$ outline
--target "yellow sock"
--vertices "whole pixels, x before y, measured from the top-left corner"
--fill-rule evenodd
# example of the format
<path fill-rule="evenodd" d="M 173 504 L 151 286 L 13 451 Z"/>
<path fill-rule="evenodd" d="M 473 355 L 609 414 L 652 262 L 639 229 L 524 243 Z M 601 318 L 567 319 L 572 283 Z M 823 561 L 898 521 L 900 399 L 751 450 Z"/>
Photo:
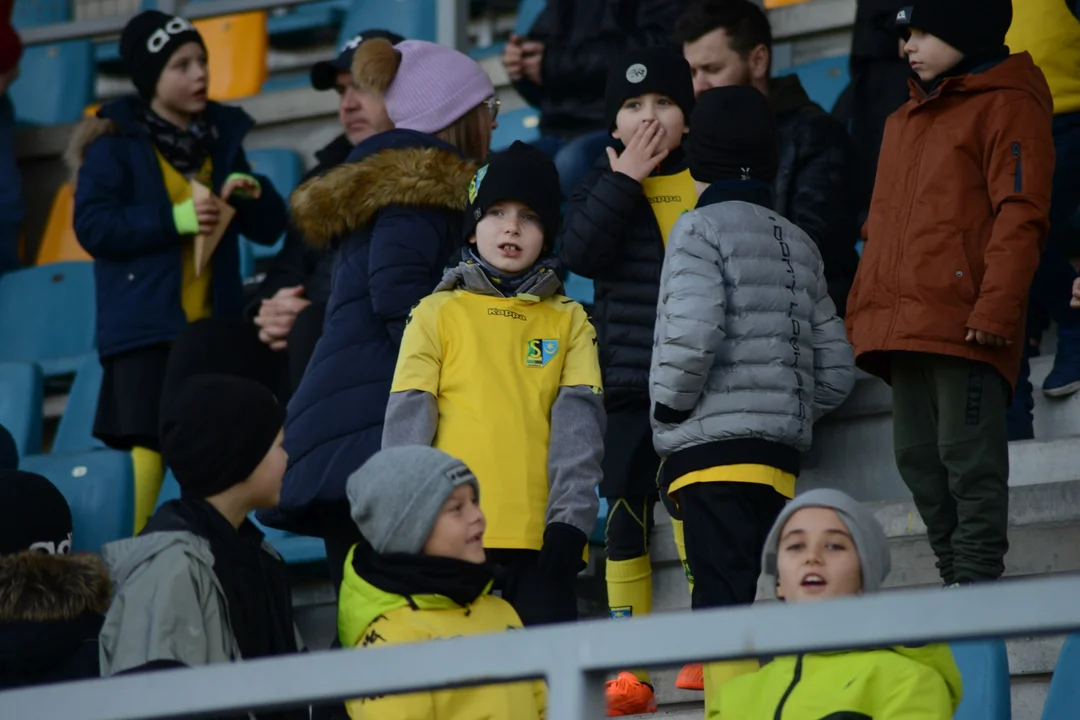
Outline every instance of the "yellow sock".
<path fill-rule="evenodd" d="M 705 690 L 705 697 L 706 717 L 713 717 L 710 712 L 719 714 L 719 699 L 722 686 L 727 682 L 737 677 L 760 670 L 760 663 L 756 660 L 739 660 L 704 664 L 703 671 Z"/>
<path fill-rule="evenodd" d="M 610 614 L 612 618 L 619 619 L 650 614 L 652 607 L 652 571 L 649 557 L 648 555 L 632 559 L 617 561 L 610 560 L 606 561 L 606 577 Z M 634 673 L 642 682 L 649 682 L 648 672 L 635 669 Z"/>
<path fill-rule="evenodd" d="M 165 469 L 160 453 L 150 449 L 141 447 L 134 447 L 131 452 L 134 474 L 134 534 L 139 533 L 147 523 L 154 511 L 159 493 L 163 482 Z"/>
<path fill-rule="evenodd" d="M 683 521 L 672 518 L 672 527 L 674 540 L 679 558 L 681 562 L 688 582 L 690 593 L 692 594 L 694 585 L 694 581 L 692 573 L 688 564 L 685 546 L 684 524 Z"/>

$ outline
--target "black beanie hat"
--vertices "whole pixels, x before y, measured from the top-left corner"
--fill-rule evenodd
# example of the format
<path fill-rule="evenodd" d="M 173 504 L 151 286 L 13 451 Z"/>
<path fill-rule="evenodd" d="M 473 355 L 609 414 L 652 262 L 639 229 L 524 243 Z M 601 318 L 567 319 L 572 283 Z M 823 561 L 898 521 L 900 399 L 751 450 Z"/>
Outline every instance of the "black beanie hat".
<path fill-rule="evenodd" d="M 491 206 L 501 201 L 512 201 L 524 204 L 539 215 L 544 232 L 544 248 L 548 251 L 552 250 L 560 221 L 561 194 L 558 172 L 554 163 L 545 153 L 520 141 L 515 141 L 508 149 L 490 154 L 487 164 L 478 170 L 468 188 L 468 203 L 465 210 L 464 235 L 466 244 L 474 234 L 478 223 Z"/>
<path fill-rule="evenodd" d="M 30 550 L 39 551 L 58 555 L 71 553 L 73 527 L 70 507 L 62 494 L 49 480 L 38 474 L 15 470 L 0 470 L 0 556 Z"/>
<path fill-rule="evenodd" d="M 698 97 L 695 111 L 691 118 L 689 137 L 685 144 L 688 163 L 692 177 L 698 181 L 708 183 L 730 180 L 759 180 L 770 184 L 774 181 L 778 168 L 778 138 L 775 117 L 768 99 L 758 90 L 749 86 L 730 86 L 709 89 Z"/>
<path fill-rule="evenodd" d="M 120 41 L 120 54 L 125 70 L 130 76 L 140 96 L 147 102 L 153 99 L 159 77 L 175 51 L 187 42 L 197 42 L 205 49 L 205 44 L 197 29 L 186 19 L 168 15 L 156 10 L 147 10 L 133 17 L 124 28 Z"/>
<path fill-rule="evenodd" d="M 605 94 L 605 118 L 610 132 L 616 127 L 616 117 L 626 99 L 652 93 L 668 96 L 682 111 L 687 125 L 695 106 L 695 99 L 691 69 L 682 55 L 666 47 L 653 47 L 628 50 L 609 69 Z"/>
<path fill-rule="evenodd" d="M 182 490 L 202 497 L 216 495 L 246 480 L 269 452 L 284 422 L 285 411 L 268 388 L 250 379 L 222 374 L 202 374 L 188 378 L 175 398 L 163 410 L 160 438 L 161 453 L 165 464 L 172 470 Z"/>
<path fill-rule="evenodd" d="M 912 27 L 934 35 L 968 56 L 977 57 L 1007 55 L 1008 49 L 1005 44 L 1005 38 L 1012 22 L 1012 0 L 920 0 L 903 4 L 896 16 L 896 26 L 906 38 Z"/>

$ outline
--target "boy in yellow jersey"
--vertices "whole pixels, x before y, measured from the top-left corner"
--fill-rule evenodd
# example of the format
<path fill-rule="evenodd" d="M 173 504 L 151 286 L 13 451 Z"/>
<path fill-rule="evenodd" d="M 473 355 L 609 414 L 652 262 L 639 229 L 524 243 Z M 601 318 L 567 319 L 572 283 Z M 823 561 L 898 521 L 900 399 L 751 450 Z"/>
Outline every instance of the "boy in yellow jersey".
<path fill-rule="evenodd" d="M 650 382 L 654 446 L 663 459 L 662 478 L 668 496 L 679 504 L 684 520 L 687 560 L 694 578 L 693 610 L 754 602 L 763 542 L 794 488 L 801 452 L 810 447 L 813 422 L 842 403 L 854 385 L 853 352 L 828 293 L 821 253 L 806 233 L 771 209 L 772 189 L 778 163 L 775 117 L 763 93 L 746 85 L 710 89 L 698 98 L 687 149 L 688 163 L 700 193 L 697 208 L 678 220 L 668 242 L 662 278 Z M 724 678 L 754 669 L 745 663 L 724 663 L 705 669 L 706 704 Z"/>
<path fill-rule="evenodd" d="M 570 198 L 559 245 L 561 262 L 571 271 L 595 281 L 595 305 L 608 420 L 603 481 L 600 490 L 609 503 L 606 531 L 606 579 L 611 617 L 620 619 L 649 614 L 652 602 L 652 575 L 648 549 L 657 494 L 656 476 L 660 461 L 653 449 L 649 421 L 648 377 L 660 276 L 667 236 L 680 215 L 694 207 L 697 197 L 681 148 L 694 98 L 690 68 L 681 55 L 667 48 L 631 50 L 610 67 L 605 100 L 609 130 L 623 147 L 609 150 Z M 655 704 L 647 674 L 639 671 L 636 676 L 625 673 L 608 685 L 609 713 L 636 714 L 653 711 Z M 681 548 L 681 523 L 674 519 L 677 546 Z"/>
<path fill-rule="evenodd" d="M 525 625 L 572 621 L 577 617 L 575 586 L 588 538 L 596 522 L 605 423 L 594 329 L 581 305 L 561 295 L 555 260 L 550 254 L 559 221 L 559 183 L 554 163 L 541 152 L 518 141 L 479 170 L 469 187 L 464 236 L 469 239 L 458 264 L 448 270 L 435 292 L 413 308 L 404 334 L 385 418 L 383 446 L 431 445 L 465 461 L 479 478 L 483 509 L 488 521 L 485 543 L 505 599 L 515 607 Z"/>

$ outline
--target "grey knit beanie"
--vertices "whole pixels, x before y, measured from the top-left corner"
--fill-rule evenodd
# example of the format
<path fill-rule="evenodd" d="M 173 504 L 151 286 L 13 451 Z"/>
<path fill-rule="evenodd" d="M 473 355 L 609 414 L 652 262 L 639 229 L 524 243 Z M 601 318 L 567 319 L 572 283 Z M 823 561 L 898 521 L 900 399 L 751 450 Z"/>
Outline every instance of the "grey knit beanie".
<path fill-rule="evenodd" d="M 351 517 L 364 537 L 378 553 L 420 553 L 427 541 L 448 497 L 461 485 L 472 484 L 479 499 L 479 485 L 476 476 L 464 463 L 442 451 L 426 446 L 400 446 L 379 451 L 348 478 L 346 491 L 350 506 Z"/>
<path fill-rule="evenodd" d="M 798 510 L 809 507 L 829 508 L 836 512 L 851 534 L 861 563 L 863 593 L 878 592 L 891 569 L 891 552 L 884 530 L 872 512 L 861 503 L 841 491 L 830 489 L 816 489 L 798 496 L 786 506 L 777 519 L 766 540 L 762 560 L 765 575 L 770 578 L 770 586 L 775 586 L 777 579 L 777 557 L 781 532 L 786 523 Z"/>

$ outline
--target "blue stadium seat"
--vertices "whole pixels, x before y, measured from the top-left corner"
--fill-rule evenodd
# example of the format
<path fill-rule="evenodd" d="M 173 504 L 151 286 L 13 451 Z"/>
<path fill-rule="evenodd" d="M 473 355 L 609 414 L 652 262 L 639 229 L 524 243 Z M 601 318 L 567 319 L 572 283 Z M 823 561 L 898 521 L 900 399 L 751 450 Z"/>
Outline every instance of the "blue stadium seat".
<path fill-rule="evenodd" d="M 315 43 L 327 33 L 332 33 L 330 39 L 336 38 L 350 4 L 348 0 L 315 0 L 317 1 L 299 5 L 284 12 L 271 14 L 268 18 L 267 28 L 272 46 L 295 46 Z"/>
<path fill-rule="evenodd" d="M 515 141 L 519 140 L 526 143 L 530 143 L 540 138 L 539 119 L 539 111 L 531 107 L 525 107 L 519 109 L 499 114 L 497 120 L 498 126 L 492 134 L 491 143 L 491 151 L 497 151 L 505 149 Z"/>
<path fill-rule="evenodd" d="M 783 75 L 797 74 L 810 99 L 828 111 L 832 110 L 837 100 L 849 82 L 849 56 L 845 55 L 817 60 L 783 70 L 778 74 Z"/>
<path fill-rule="evenodd" d="M 312 563 L 325 563 L 325 545 L 321 539 L 297 535 L 260 525 L 253 514 L 248 517 L 265 535 L 265 539 L 281 556 L 287 565 L 300 565 Z M 158 497 L 157 508 L 166 502 L 180 497 L 180 487 L 172 471 L 168 469 Z"/>
<path fill-rule="evenodd" d="M 597 522 L 590 537 L 590 543 L 603 546 L 606 544 L 606 522 L 609 506 L 606 498 L 600 498 Z"/>
<path fill-rule="evenodd" d="M 517 14 L 514 31 L 518 36 L 526 36 L 531 29 L 536 20 L 546 5 L 546 0 L 521 0 Z"/>
<path fill-rule="evenodd" d="M 0 276 L 0 361 L 38 362 L 47 378 L 74 373 L 80 368 L 85 358 L 95 347 L 95 302 L 93 262 L 65 262 L 23 269 Z"/>
<path fill-rule="evenodd" d="M 246 154 L 254 172 L 268 177 L 280 195 L 287 200 L 302 178 L 304 171 L 303 162 L 299 154 L 288 148 L 264 148 L 248 151 Z M 244 279 L 254 274 L 254 263 L 258 260 L 275 256 L 281 250 L 284 240 L 284 233 L 273 246 L 258 245 L 242 237 L 240 246 L 241 262 L 241 275 Z"/>
<path fill-rule="evenodd" d="M 34 363 L 0 363 L 0 425 L 6 428 L 13 438 L 19 457 L 24 457 L 41 452 L 42 442 L 44 387 L 44 378 L 39 366 Z"/>
<path fill-rule="evenodd" d="M 575 274 L 568 271 L 564 284 L 564 289 L 566 296 L 584 305 L 591 305 L 594 300 L 594 284 L 592 280 Z"/>
<path fill-rule="evenodd" d="M 1057 660 L 1043 710 L 1042 720 L 1075 720 L 1080 706 L 1080 633 L 1072 633 L 1066 640 Z"/>
<path fill-rule="evenodd" d="M 1011 720 L 1010 674 L 1005 643 L 1000 639 L 991 639 L 950 643 L 955 661 L 961 673 L 963 684 L 963 698 L 954 716 L 954 720 Z"/>
<path fill-rule="evenodd" d="M 95 64 L 93 43 L 87 39 L 27 47 L 20 65 L 21 71 L 20 77 L 10 88 L 11 99 L 14 105 L 17 123 L 32 125 L 50 125 L 72 123 L 80 120 L 85 107 L 93 101 L 95 92 Z"/>
<path fill-rule="evenodd" d="M 75 453 L 84 451 L 105 449 L 105 445 L 92 434 L 103 372 L 98 355 L 94 353 L 88 355 L 76 373 L 52 446 L 52 453 Z"/>
<path fill-rule="evenodd" d="M 25 458 L 20 462 L 20 469 L 41 474 L 55 484 L 69 502 L 73 517 L 73 552 L 100 552 L 102 545 L 131 535 L 134 512 L 134 478 L 130 453 L 111 450 L 96 450 L 82 453 L 38 455 Z"/>
<path fill-rule="evenodd" d="M 354 0 L 343 21 L 337 45 L 342 46 L 362 29 L 371 28 L 386 29 L 397 33 L 408 39 L 423 40 L 435 42 L 437 34 L 437 9 L 435 0 Z"/>
<path fill-rule="evenodd" d="M 12 14 L 12 24 L 16 29 L 36 27 L 70 21 L 72 3 L 68 0 L 16 0 Z"/>

